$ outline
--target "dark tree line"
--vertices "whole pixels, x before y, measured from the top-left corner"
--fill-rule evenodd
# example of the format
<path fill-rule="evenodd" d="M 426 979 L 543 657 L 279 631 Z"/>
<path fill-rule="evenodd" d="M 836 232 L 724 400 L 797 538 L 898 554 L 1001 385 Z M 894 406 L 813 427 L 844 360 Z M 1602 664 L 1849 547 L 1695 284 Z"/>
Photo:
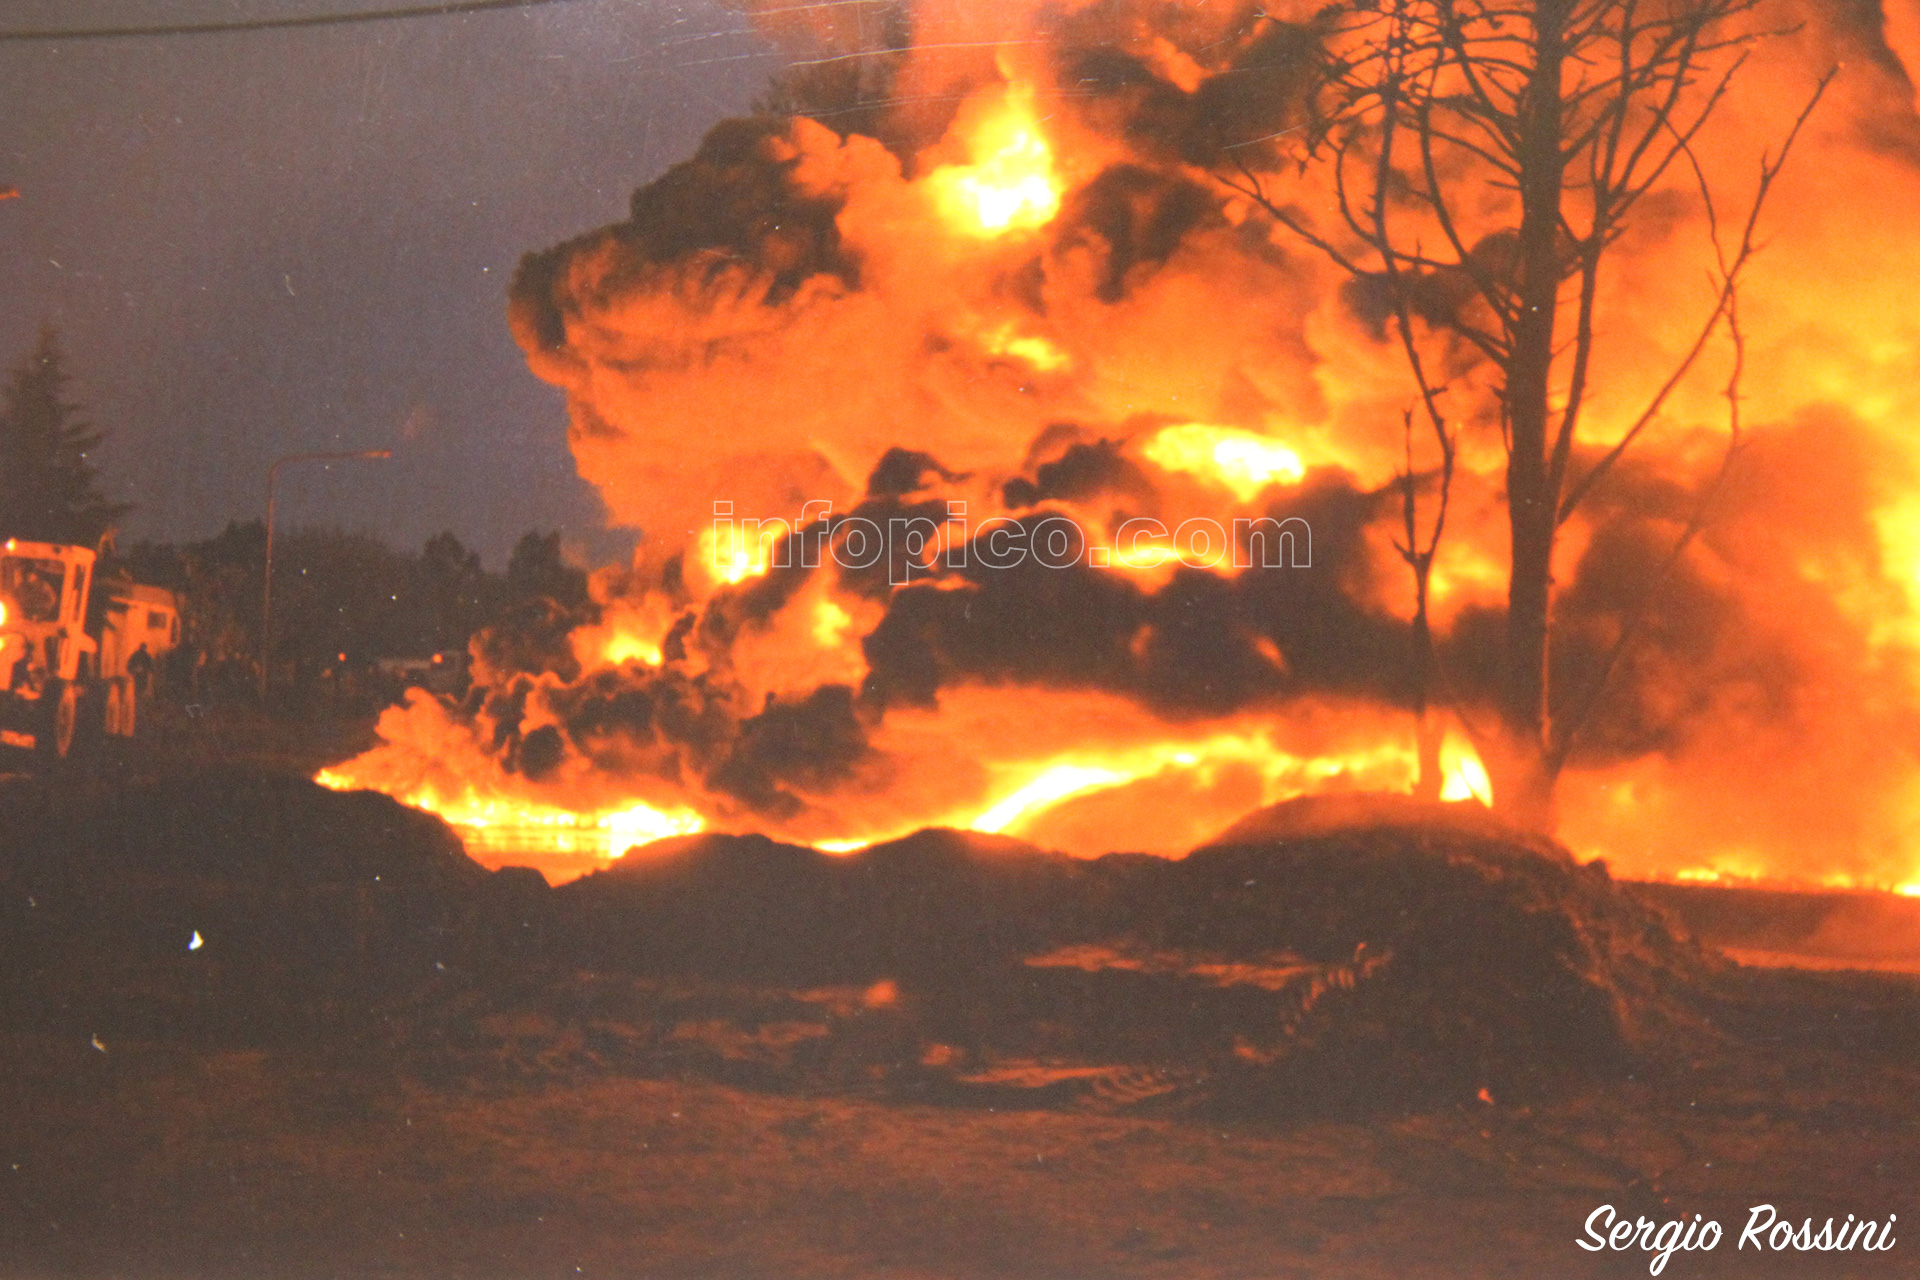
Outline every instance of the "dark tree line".
<path fill-rule="evenodd" d="M 549 601 L 569 611 L 587 602 L 586 574 L 564 560 L 558 533 L 529 532 L 518 541 L 504 573 L 492 572 L 450 531 L 431 536 L 417 553 L 403 552 L 368 534 L 309 528 L 275 532 L 273 658 L 277 679 L 292 688 L 339 667 L 362 668 L 380 658 L 464 651 L 475 633 L 497 624 L 530 601 Z M 205 660 L 201 682 L 209 692 L 252 690 L 258 677 L 265 545 L 265 525 L 259 520 L 231 523 L 215 537 L 185 544 L 138 543 L 125 558 L 134 579 L 173 590 L 182 600 L 184 664 Z"/>
<path fill-rule="evenodd" d="M 489 572 L 452 532 L 437 533 L 416 553 L 403 552 L 370 535 L 325 529 L 277 530 L 274 560 L 274 668 L 293 682 L 342 665 L 364 666 L 378 658 L 463 651 L 474 634 L 534 606 L 567 615 L 587 605 L 585 573 L 565 561 L 558 532 L 529 532 L 516 546 L 504 573 Z M 77 401 L 56 332 L 47 327 L 0 388 L 0 537 L 97 547 L 132 507 L 104 496 L 95 459 L 107 433 L 90 422 Z M 121 555 L 107 542 L 100 580 L 127 579 L 173 590 L 182 600 L 182 642 L 176 664 L 206 691 L 255 689 L 259 667 L 266 537 L 263 521 L 233 522 L 212 538 L 178 544 L 143 542 Z M 103 599 L 96 593 L 95 624 Z"/>

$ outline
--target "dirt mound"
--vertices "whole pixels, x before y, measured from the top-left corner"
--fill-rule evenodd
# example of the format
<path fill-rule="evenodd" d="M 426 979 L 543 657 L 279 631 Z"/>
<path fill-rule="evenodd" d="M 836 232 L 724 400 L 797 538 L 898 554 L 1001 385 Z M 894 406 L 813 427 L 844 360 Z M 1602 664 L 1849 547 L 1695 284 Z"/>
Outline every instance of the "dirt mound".
<path fill-rule="evenodd" d="M 1335 1017 L 1304 1027 L 1294 1065 L 1318 1064 L 1307 1076 L 1356 1088 L 1407 1090 L 1417 1077 L 1463 1090 L 1474 1082 L 1524 1093 L 1559 1070 L 1621 1067 L 1647 1051 L 1680 1053 L 1708 1032 L 1699 1011 L 1716 963 L 1598 865 L 1581 866 L 1551 841 L 1501 828 L 1475 806 L 1422 806 L 1395 798 L 1380 806 L 1295 804 L 1256 815 L 1178 864 L 1171 876 L 1181 885 L 1152 927 L 1167 946 L 1233 955 L 1278 939 L 1302 957 L 1329 963 L 1347 955 L 1376 959 Z"/>
<path fill-rule="evenodd" d="M 1219 1091 L 1340 1103 L 1536 1091 L 1564 1072 L 1621 1069 L 1639 1053 L 1699 1032 L 1694 1005 L 1711 965 L 1697 948 L 1675 937 L 1659 914 L 1547 841 L 1511 832 L 1469 808 L 1347 798 L 1260 813 L 1181 861 L 1120 854 L 1082 862 L 1006 839 L 935 830 L 838 858 L 749 836 L 686 837 L 637 850 L 617 868 L 556 890 L 556 911 L 570 923 L 564 958 L 585 969 L 666 978 L 813 987 L 890 984 L 928 1057 L 958 1079 L 1080 1070 L 1118 1062 L 1149 1063 L 1207 1076 Z"/>
<path fill-rule="evenodd" d="M 1501 830 L 1473 813 L 1354 801 L 1286 807 L 1257 816 L 1181 861 L 1122 854 L 1080 861 L 1005 838 L 933 829 L 840 858 L 756 836 L 705 835 L 660 842 L 555 891 L 531 871 L 482 871 L 443 824 L 379 796 L 244 775 L 208 775 L 77 802 L 41 782 L 0 788 L 0 993 L 10 1025 L 72 1034 L 260 1042 L 380 1026 L 418 1046 L 483 1046 L 496 1028 L 559 1027 L 553 1044 L 502 1029 L 487 1054 L 645 1073 L 691 1072 L 785 1088 L 883 1087 L 923 1097 L 1051 1104 L 1066 1096 L 1209 1098 L 1233 1105 L 1317 1109 L 1540 1090 L 1565 1073 L 1616 1069 L 1698 1030 L 1690 1008 L 1710 968 L 1654 911 L 1549 843 Z"/>
<path fill-rule="evenodd" d="M 456 836 L 440 821 L 372 793 L 339 794 L 303 781 L 242 773 L 217 773 L 96 794 L 29 779 L 0 789 L 0 983 L 10 1024 L 90 1035 L 270 1039 L 369 1008 L 385 994 L 474 963 L 513 941 L 505 918 L 516 891 L 466 857 Z"/>
<path fill-rule="evenodd" d="M 553 895 L 572 932 L 568 959 L 584 967 L 723 980 L 781 981 L 804 986 L 875 982 L 1014 963 L 1028 950 L 1046 945 L 1070 911 L 1085 874 L 1083 865 L 1008 838 L 944 830 L 929 830 L 841 857 L 756 836 L 712 835 L 673 838 L 636 849 L 614 867 L 564 885 Z"/>
<path fill-rule="evenodd" d="M 1326 836 L 1357 829 L 1389 829 L 1407 831 L 1448 830 L 1555 857 L 1565 852 L 1550 839 L 1514 827 L 1478 801 L 1443 802 L 1423 800 L 1404 793 L 1344 792 L 1302 796 L 1252 812 L 1206 843 L 1213 846 Z"/>

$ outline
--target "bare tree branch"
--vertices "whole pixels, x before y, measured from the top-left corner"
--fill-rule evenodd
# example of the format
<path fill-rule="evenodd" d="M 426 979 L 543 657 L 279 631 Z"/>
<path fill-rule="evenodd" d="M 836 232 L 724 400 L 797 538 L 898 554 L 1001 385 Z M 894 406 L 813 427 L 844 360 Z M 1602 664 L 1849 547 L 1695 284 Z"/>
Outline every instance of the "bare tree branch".
<path fill-rule="evenodd" d="M 1740 274 L 1759 247 L 1754 237 L 1761 212 L 1796 138 L 1838 71 L 1835 67 L 1824 74 L 1794 122 L 1776 158 L 1761 157 L 1760 180 L 1743 225 L 1738 245 L 1730 260 L 1720 245 L 1717 219 L 1709 217 L 1719 270 L 1719 288 L 1714 305 L 1686 353 L 1626 432 L 1563 496 L 1557 520 L 1564 523 L 1653 421 L 1681 381 L 1685 379 L 1727 312 Z M 1702 186 L 1707 185 L 1687 141 L 1679 148 L 1693 164 Z M 1710 199 L 1707 205 L 1709 216 L 1714 213 Z"/>

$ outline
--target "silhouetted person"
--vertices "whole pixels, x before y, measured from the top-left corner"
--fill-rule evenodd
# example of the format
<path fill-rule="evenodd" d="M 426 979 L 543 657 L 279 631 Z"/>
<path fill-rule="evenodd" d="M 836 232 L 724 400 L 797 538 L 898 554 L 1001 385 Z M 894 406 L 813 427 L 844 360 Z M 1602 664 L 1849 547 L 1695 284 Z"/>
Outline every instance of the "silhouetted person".
<path fill-rule="evenodd" d="M 138 696 L 143 700 L 150 695 L 150 681 L 154 668 L 154 661 L 145 643 L 143 641 L 127 660 L 126 668 Z"/>

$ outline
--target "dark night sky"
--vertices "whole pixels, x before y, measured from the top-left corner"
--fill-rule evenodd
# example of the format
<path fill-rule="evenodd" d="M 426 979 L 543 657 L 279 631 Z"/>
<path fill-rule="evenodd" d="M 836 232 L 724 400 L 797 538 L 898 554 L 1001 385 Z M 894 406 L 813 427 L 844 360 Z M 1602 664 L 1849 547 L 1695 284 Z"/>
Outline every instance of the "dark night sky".
<path fill-rule="evenodd" d="M 281 511 L 284 524 L 338 524 L 410 546 L 449 528 L 498 568 L 521 531 L 557 526 L 604 558 L 623 544 L 603 531 L 599 503 L 571 466 L 561 395 L 528 374 L 505 324 L 505 290 L 520 255 L 623 217 L 631 189 L 690 152 L 709 125 L 744 108 L 779 64 L 738 15 L 716 5 L 645 0 L 572 0 L 538 9 L 311 30 L 61 43 L 0 43 L 0 182 L 23 193 L 0 208 L 0 358 L 14 364 L 44 320 L 59 327 L 91 419 L 112 431 L 101 458 L 108 491 L 137 505 L 127 537 L 196 538 L 262 512 L 268 461 L 298 450 L 393 447 L 393 461 L 284 468 Z M 0 29 L 211 19 L 396 6 L 401 0 L 233 0 L 159 5 L 105 0 L 15 1 L 0 7 Z"/>

